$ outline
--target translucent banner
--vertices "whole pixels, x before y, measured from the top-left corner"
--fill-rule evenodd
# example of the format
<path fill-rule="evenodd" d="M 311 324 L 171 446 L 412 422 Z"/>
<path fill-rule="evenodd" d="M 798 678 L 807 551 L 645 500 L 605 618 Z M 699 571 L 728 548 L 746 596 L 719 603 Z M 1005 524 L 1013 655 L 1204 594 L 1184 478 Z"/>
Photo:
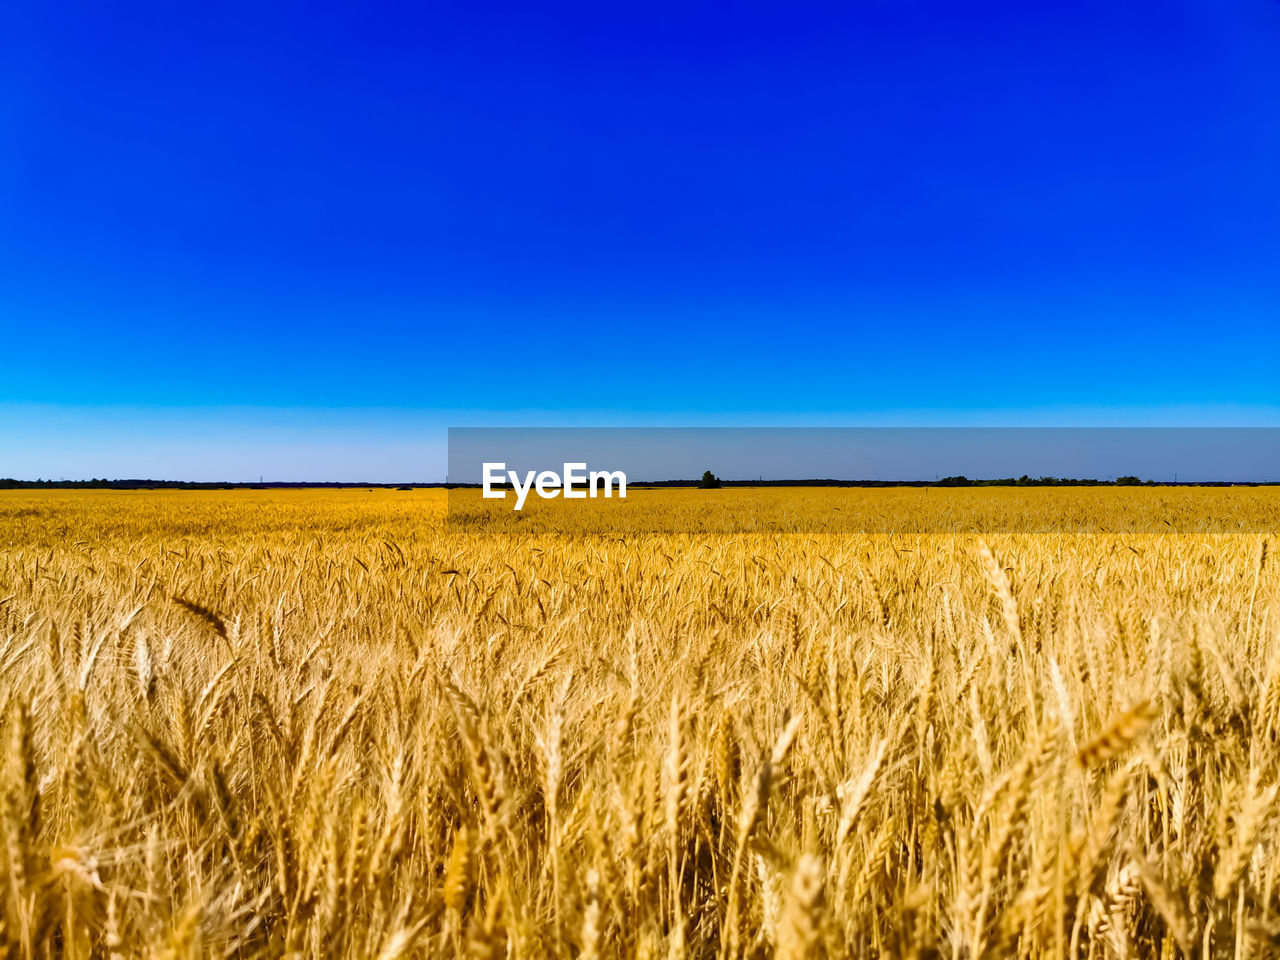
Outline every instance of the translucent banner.
<path fill-rule="evenodd" d="M 767 428 L 452 428 L 448 435 L 449 526 L 451 530 L 611 534 L 640 533 L 827 532 L 902 533 L 961 532 L 1270 532 L 1280 527 L 1280 428 Z"/>

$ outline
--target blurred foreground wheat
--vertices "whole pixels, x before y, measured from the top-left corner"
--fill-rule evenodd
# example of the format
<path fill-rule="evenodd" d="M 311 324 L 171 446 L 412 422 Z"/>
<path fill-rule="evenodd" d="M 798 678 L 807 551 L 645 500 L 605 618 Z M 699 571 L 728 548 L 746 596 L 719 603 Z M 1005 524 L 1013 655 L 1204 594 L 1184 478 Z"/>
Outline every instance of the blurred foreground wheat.
<path fill-rule="evenodd" d="M 439 492 L 7 493 L 0 496 L 0 702 L 4 742 L 0 938 L 10 956 L 800 957 L 892 956 L 1257 957 L 1280 953 L 1277 784 L 1280 780 L 1280 584 L 1263 535 L 629 535 L 592 537 L 447 534 Z"/>

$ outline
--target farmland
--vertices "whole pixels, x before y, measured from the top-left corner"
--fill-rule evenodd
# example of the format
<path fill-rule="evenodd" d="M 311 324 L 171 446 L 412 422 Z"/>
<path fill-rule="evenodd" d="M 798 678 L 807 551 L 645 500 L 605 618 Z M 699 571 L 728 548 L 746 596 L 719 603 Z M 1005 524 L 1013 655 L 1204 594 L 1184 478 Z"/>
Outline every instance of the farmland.
<path fill-rule="evenodd" d="M 1066 505 L 1109 521 L 1091 532 L 948 532 L 912 518 L 895 491 L 812 490 L 796 496 L 791 512 L 894 508 L 903 532 L 694 531 L 692 524 L 585 530 L 507 527 L 450 524 L 445 491 L 6 491 L 0 494 L 0 703 L 4 749 L 0 935 L 9 956 L 690 957 L 1266 956 L 1280 948 L 1277 785 L 1280 781 L 1280 583 L 1267 533 L 1280 527 L 1280 491 L 1014 490 L 914 491 L 958 506 L 1017 504 L 1043 518 Z M 1129 511 L 1185 532 L 1208 496 L 1249 511 L 1245 533 L 1124 531 Z M 709 502 L 704 491 L 648 492 L 646 510 L 679 518 Z M 717 490 L 728 509 L 764 494 Z"/>

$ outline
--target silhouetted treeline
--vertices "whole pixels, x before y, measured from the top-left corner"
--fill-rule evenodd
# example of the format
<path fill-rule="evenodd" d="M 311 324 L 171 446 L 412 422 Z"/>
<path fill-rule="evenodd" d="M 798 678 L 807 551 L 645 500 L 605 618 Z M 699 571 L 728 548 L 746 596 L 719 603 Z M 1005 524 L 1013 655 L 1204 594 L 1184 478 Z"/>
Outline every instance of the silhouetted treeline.
<path fill-rule="evenodd" d="M 972 480 L 962 475 L 943 478 L 934 485 L 946 487 L 973 486 L 1060 486 L 1139 485 L 1145 483 L 1137 477 L 1131 476 L 1118 477 L 1115 481 L 1092 479 L 1061 478 L 1044 476 L 1036 478 L 1025 475 L 1018 478 L 984 479 Z M 1145 481 L 1146 485 L 1154 485 L 1154 481 Z"/>
<path fill-rule="evenodd" d="M 827 478 L 771 480 L 740 480 L 716 479 L 725 487 L 764 487 L 777 486 L 800 487 L 974 487 L 1005 486 L 1076 486 L 1081 487 L 1138 485 L 1147 486 L 1273 486 L 1276 482 L 1232 481 L 1182 481 L 1177 483 L 1126 477 L 1110 480 L 1043 477 L 1033 478 L 1025 476 L 1019 478 L 973 479 L 962 476 L 947 477 L 932 481 L 896 480 L 847 480 Z M 702 480 L 641 481 L 628 479 L 628 487 L 701 487 Z"/>
<path fill-rule="evenodd" d="M 0 489 L 48 488 L 53 489 L 118 489 L 122 490 L 159 489 L 213 490 L 218 489 L 345 488 L 392 488 L 406 490 L 418 487 L 444 487 L 444 483 L 420 483 L 409 485 L 402 483 L 339 482 L 204 482 L 144 479 L 37 480 L 33 481 L 8 478 L 0 478 Z"/>
<path fill-rule="evenodd" d="M 1115 480 L 1080 479 L 1047 477 L 1032 478 L 1025 475 L 1019 478 L 973 479 L 962 476 L 946 477 L 933 481 L 871 480 L 845 480 L 829 478 L 770 480 L 729 480 L 715 477 L 715 483 L 724 487 L 961 487 L 1017 486 L 1075 486 L 1079 487 L 1140 485 L 1148 486 L 1274 486 L 1277 482 L 1231 481 L 1172 482 L 1144 480 L 1135 477 L 1122 477 Z M 481 484 L 432 482 L 414 483 L 325 482 L 203 482 L 147 479 L 31 480 L 0 478 L 0 489 L 106 489 L 129 490 L 154 489 L 211 490 L 250 489 L 393 489 L 405 491 L 420 488 L 479 488 Z M 705 479 L 645 480 L 628 480 L 628 487 L 707 487 Z M 506 484 L 496 484 L 497 489 Z"/>

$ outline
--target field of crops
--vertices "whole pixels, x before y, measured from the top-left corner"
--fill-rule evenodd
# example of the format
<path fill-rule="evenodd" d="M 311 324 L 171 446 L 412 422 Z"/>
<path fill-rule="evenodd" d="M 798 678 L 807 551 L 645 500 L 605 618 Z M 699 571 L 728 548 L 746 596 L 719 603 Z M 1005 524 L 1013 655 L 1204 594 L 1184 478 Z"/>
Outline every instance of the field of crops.
<path fill-rule="evenodd" d="M 2 492 L 0 496 L 0 705 L 4 739 L 0 937 L 8 956 L 672 957 L 1257 957 L 1280 953 L 1280 583 L 1264 531 L 1280 529 L 1280 491 L 1252 491 L 1253 533 L 697 533 L 618 529 L 612 536 L 450 529 L 442 491 Z M 738 491 L 655 491 L 651 503 L 675 511 Z M 806 491 L 805 510 L 872 495 L 855 489 Z M 1089 491 L 985 489 L 968 497 L 1088 497 Z M 1124 511 L 1127 503 L 1099 490 L 1098 510 Z M 1136 510 L 1160 491 L 1127 492 Z"/>

